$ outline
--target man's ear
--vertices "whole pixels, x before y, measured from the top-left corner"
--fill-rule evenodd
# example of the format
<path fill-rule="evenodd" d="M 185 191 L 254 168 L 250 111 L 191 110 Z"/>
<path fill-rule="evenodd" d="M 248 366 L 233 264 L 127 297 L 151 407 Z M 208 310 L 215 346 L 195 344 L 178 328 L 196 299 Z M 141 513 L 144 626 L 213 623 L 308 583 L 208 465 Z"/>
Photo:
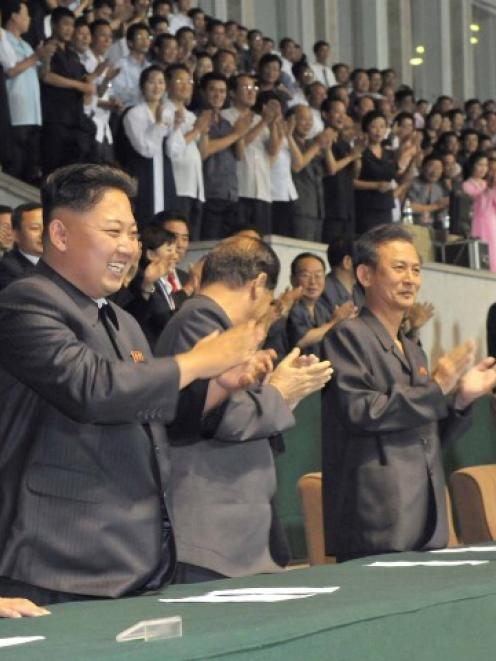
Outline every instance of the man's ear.
<path fill-rule="evenodd" d="M 267 273 L 259 273 L 252 281 L 252 296 L 254 299 L 258 297 L 260 290 L 264 290 L 265 291 L 267 283 Z"/>
<path fill-rule="evenodd" d="M 371 281 L 372 271 L 371 267 L 365 264 L 360 264 L 356 270 L 356 276 L 359 283 L 365 288 L 369 287 Z"/>
<path fill-rule="evenodd" d="M 55 218 L 50 221 L 48 229 L 48 235 L 51 243 L 55 248 L 61 252 L 65 252 L 67 249 L 67 229 L 63 222 L 59 218 Z"/>

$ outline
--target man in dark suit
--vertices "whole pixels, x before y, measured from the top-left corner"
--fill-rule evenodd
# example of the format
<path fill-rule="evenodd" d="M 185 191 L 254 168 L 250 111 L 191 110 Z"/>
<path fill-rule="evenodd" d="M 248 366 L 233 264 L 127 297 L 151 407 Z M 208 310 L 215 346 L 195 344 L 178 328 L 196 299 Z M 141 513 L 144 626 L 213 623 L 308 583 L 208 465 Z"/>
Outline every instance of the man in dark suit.
<path fill-rule="evenodd" d="M 138 252 L 137 228 L 128 197 L 134 193 L 134 183 L 124 172 L 105 166 L 72 165 L 52 173 L 41 191 L 45 223 L 44 255 L 33 274 L 8 286 L 0 295 L 0 539 L 0 595 L 24 597 L 42 604 L 91 597 L 116 597 L 158 588 L 170 581 L 175 570 L 175 546 L 168 506 L 169 464 L 164 424 L 174 418 L 179 390 L 198 378 L 211 378 L 250 358 L 260 338 L 249 324 L 218 337 L 211 338 L 181 356 L 155 360 L 136 321 L 105 298 L 119 289 Z"/>
<path fill-rule="evenodd" d="M 31 273 L 41 257 L 43 250 L 42 236 L 43 228 L 42 209 L 39 203 L 24 203 L 15 208 L 12 217 L 12 225 L 14 240 L 14 249 L 7 253 L 0 261 L 0 290 L 5 288 L 11 282 L 20 277 Z"/>
<path fill-rule="evenodd" d="M 442 357 L 430 375 L 426 357 L 419 345 L 406 337 L 401 328 L 403 318 L 414 303 L 421 279 L 419 258 L 410 235 L 401 227 L 390 225 L 374 228 L 357 241 L 356 260 L 357 279 L 365 291 L 365 305 L 357 318 L 344 321 L 324 338 L 324 355 L 332 361 L 336 374 L 323 398 L 323 492 L 326 551 L 341 560 L 373 554 L 401 551 L 439 548 L 447 545 L 448 531 L 445 498 L 445 483 L 441 454 L 441 441 L 446 441 L 470 425 L 469 405 L 478 397 L 491 391 L 496 383 L 495 359 L 488 358 L 469 370 L 475 348 L 473 342 L 466 342 Z"/>
<path fill-rule="evenodd" d="M 296 365 L 298 349 L 269 374 L 265 385 L 240 390 L 238 375 L 196 383 L 185 390 L 180 400 L 176 420 L 169 428 L 171 444 L 173 518 L 176 523 L 180 581 L 187 582 L 281 571 L 289 559 L 283 532 L 272 503 L 276 487 L 275 467 L 269 438 L 295 424 L 291 410 L 301 398 L 322 387 L 330 376 L 329 363 Z M 170 355 L 187 350 L 198 340 L 215 330 L 223 330 L 247 321 L 263 317 L 270 306 L 279 271 L 279 261 L 272 249 L 260 240 L 246 237 L 234 237 L 221 243 L 207 255 L 203 270 L 201 295 L 188 300 L 170 321 L 156 347 L 157 355 Z M 211 414 L 202 417 L 206 401 L 211 403 Z"/>

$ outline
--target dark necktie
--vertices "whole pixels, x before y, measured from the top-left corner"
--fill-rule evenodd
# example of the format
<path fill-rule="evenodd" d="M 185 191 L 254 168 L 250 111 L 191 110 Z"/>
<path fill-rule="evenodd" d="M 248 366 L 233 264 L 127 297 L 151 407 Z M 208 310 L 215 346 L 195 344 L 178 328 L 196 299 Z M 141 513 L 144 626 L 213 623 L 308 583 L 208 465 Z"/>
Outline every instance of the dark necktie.
<path fill-rule="evenodd" d="M 116 338 L 115 331 L 119 329 L 119 326 L 116 314 L 109 304 L 104 304 L 98 308 L 98 315 L 99 319 L 103 325 L 117 356 L 120 360 L 124 360 L 122 354 L 118 346 Z"/>

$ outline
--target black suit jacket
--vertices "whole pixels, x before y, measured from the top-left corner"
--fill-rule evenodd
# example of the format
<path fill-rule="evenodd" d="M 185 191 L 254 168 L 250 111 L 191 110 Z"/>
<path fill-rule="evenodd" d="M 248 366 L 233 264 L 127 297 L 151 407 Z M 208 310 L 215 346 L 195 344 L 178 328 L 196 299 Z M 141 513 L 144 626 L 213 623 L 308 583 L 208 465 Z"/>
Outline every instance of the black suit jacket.
<path fill-rule="evenodd" d="M 119 360 L 107 332 L 98 318 L 97 304 L 41 262 L 36 273 L 13 284 L 0 295 L 0 496 L 0 575 L 57 591 L 89 595 L 113 597 L 142 590 L 145 586 L 166 581 L 174 566 L 174 545 L 166 508 L 169 479 L 168 447 L 164 426 L 175 414 L 180 376 L 176 362 L 172 358 L 154 359 L 139 327 L 129 315 L 110 302 L 117 319 L 116 342 L 123 359 Z"/>
<path fill-rule="evenodd" d="M 324 356 L 332 361 L 335 373 L 323 395 L 323 496 L 326 550 L 330 554 L 366 554 L 443 547 L 449 541 L 445 499 L 445 482 L 441 453 L 441 442 L 463 431 L 470 423 L 470 415 L 457 416 L 436 383 L 429 376 L 426 357 L 419 345 L 402 335 L 403 355 L 382 324 L 366 307 L 357 318 L 342 322 L 324 337 Z"/>
<path fill-rule="evenodd" d="M 13 250 L 5 254 L 3 258 L 0 261 L 0 291 L 8 285 L 15 280 L 34 271 L 35 267 L 16 247 Z"/>

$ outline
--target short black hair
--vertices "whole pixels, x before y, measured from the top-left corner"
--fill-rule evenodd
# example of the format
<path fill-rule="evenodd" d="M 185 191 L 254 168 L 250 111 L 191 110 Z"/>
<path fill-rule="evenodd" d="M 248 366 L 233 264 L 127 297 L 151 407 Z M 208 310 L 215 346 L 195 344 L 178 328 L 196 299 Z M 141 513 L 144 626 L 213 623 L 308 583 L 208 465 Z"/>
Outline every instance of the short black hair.
<path fill-rule="evenodd" d="M 12 16 L 12 14 L 16 14 L 20 12 L 22 3 L 27 6 L 27 0 L 5 0 L 2 3 L 2 26 L 5 27 Z"/>
<path fill-rule="evenodd" d="M 42 208 L 41 203 L 32 202 L 29 202 L 18 205 L 14 210 L 12 216 L 12 230 L 20 230 L 24 214 Z"/>
<path fill-rule="evenodd" d="M 377 110 L 372 110 L 366 113 L 362 119 L 361 126 L 363 132 L 366 133 L 371 123 L 375 120 L 381 118 L 387 123 L 386 116 L 381 111 Z"/>
<path fill-rule="evenodd" d="M 249 78 L 255 81 L 256 77 L 249 73 L 242 72 L 230 77 L 228 83 L 229 87 L 229 91 L 234 93 L 237 91 L 240 79 L 243 78 Z"/>
<path fill-rule="evenodd" d="M 274 53 L 265 53 L 260 59 L 258 63 L 258 71 L 260 72 L 264 66 L 273 62 L 277 62 L 282 69 L 282 61 L 280 57 Z"/>
<path fill-rule="evenodd" d="M 164 22 L 168 24 L 169 26 L 169 22 L 168 20 L 165 16 L 157 15 L 152 15 L 149 19 L 149 25 L 152 30 L 155 30 L 159 24 Z"/>
<path fill-rule="evenodd" d="M 464 180 L 469 179 L 473 174 L 474 169 L 477 162 L 484 158 L 487 158 L 487 154 L 483 151 L 479 150 L 470 155 L 470 157 L 463 163 L 463 176 Z"/>
<path fill-rule="evenodd" d="M 410 119 L 413 123 L 415 126 L 415 119 L 413 113 L 402 111 L 395 116 L 393 123 L 395 125 L 400 125 L 402 121 L 406 119 Z"/>
<path fill-rule="evenodd" d="M 176 236 L 171 232 L 165 229 L 159 224 L 152 223 L 147 225 L 141 234 L 142 250 L 143 257 L 145 257 L 147 261 L 149 261 L 146 257 L 146 250 L 155 250 L 164 244 L 172 244 L 176 242 Z"/>
<path fill-rule="evenodd" d="M 96 33 L 97 29 L 101 26 L 107 26 L 111 28 L 110 22 L 105 19 L 95 19 L 89 26 L 91 34 L 93 37 Z"/>
<path fill-rule="evenodd" d="M 329 112 L 332 108 L 333 104 L 337 103 L 338 102 L 342 104 L 345 108 L 345 112 L 346 110 L 346 105 L 343 100 L 337 97 L 332 98 L 328 96 L 323 101 L 321 105 L 321 112 Z"/>
<path fill-rule="evenodd" d="M 298 79 L 302 72 L 307 69 L 312 70 L 310 66 L 306 60 L 301 60 L 297 62 L 295 62 L 292 66 L 292 73 L 295 79 Z"/>
<path fill-rule="evenodd" d="M 136 34 L 140 31 L 145 30 L 150 35 L 150 28 L 147 23 L 142 22 L 138 22 L 131 25 L 127 28 L 126 35 L 126 39 L 128 42 L 132 42 Z"/>
<path fill-rule="evenodd" d="M 170 221 L 180 221 L 185 223 L 189 232 L 190 227 L 189 222 L 187 217 L 184 213 L 172 210 L 164 211 L 156 212 L 152 219 L 153 224 L 163 224 Z"/>
<path fill-rule="evenodd" d="M 155 72 L 160 72 L 165 77 L 164 71 L 162 67 L 158 65 L 154 64 L 149 66 L 142 70 L 139 79 L 139 88 L 141 92 L 143 92 L 144 86 L 151 74 Z"/>
<path fill-rule="evenodd" d="M 354 256 L 354 239 L 346 236 L 341 236 L 339 237 L 335 237 L 328 246 L 327 251 L 327 258 L 331 269 L 340 266 L 346 256 L 350 256 L 353 260 Z"/>
<path fill-rule="evenodd" d="M 219 26 L 225 27 L 224 22 L 218 19 L 212 18 L 208 21 L 207 26 L 207 32 L 212 32 L 214 28 L 218 27 Z"/>
<path fill-rule="evenodd" d="M 167 82 L 170 82 L 177 71 L 184 71 L 190 74 L 188 67 L 185 64 L 175 63 L 168 66 L 165 72 L 165 77 Z"/>
<path fill-rule="evenodd" d="M 200 89 L 205 93 L 209 84 L 209 83 L 213 81 L 217 81 L 224 82 L 226 86 L 226 91 L 228 82 L 226 77 L 222 74 L 213 71 L 203 75 L 200 81 Z"/>
<path fill-rule="evenodd" d="M 152 5 L 152 13 L 155 14 L 157 13 L 157 10 L 160 5 L 166 4 L 170 6 L 171 12 L 173 7 L 172 0 L 154 0 L 153 4 Z"/>
<path fill-rule="evenodd" d="M 472 99 L 468 99 L 464 104 L 464 108 L 465 112 L 473 105 L 479 104 L 480 105 L 482 104 L 478 98 L 470 98 Z"/>
<path fill-rule="evenodd" d="M 220 282 L 229 287 L 236 288 L 241 287 L 264 272 L 267 276 L 266 289 L 273 291 L 277 285 L 280 269 L 280 260 L 270 245 L 259 239 L 244 236 L 227 238 L 214 248 L 206 256 L 203 268 L 201 282 L 202 286 Z"/>
<path fill-rule="evenodd" d="M 313 258 L 319 261 L 323 267 L 324 271 L 326 270 L 326 265 L 323 259 L 319 255 L 309 252 L 302 252 L 297 255 L 291 262 L 290 269 L 291 277 L 297 276 L 297 271 L 298 263 L 302 260 L 308 258 Z"/>
<path fill-rule="evenodd" d="M 93 0 L 92 6 L 93 10 L 99 9 L 104 6 L 111 8 L 113 12 L 114 11 L 116 6 L 115 1 L 116 0 Z"/>
<path fill-rule="evenodd" d="M 75 15 L 72 11 L 65 7 L 57 6 L 50 14 L 50 21 L 52 26 L 56 26 L 62 19 L 67 18 L 71 18 L 75 20 Z"/>
<path fill-rule="evenodd" d="M 347 92 L 346 86 L 343 84 L 337 84 L 328 88 L 327 96 L 329 100 L 334 101 L 332 100 L 337 100 L 342 101 L 341 97 L 339 95 L 339 90 L 343 90 L 343 89 Z"/>
<path fill-rule="evenodd" d="M 86 164 L 73 164 L 58 169 L 51 173 L 42 184 L 41 191 L 41 197 L 43 212 L 44 231 L 46 231 L 51 220 L 53 211 L 61 206 L 79 212 L 84 212 L 89 210 L 99 203 L 106 191 L 110 189 L 117 189 L 125 193 L 130 199 L 136 195 L 136 181 L 119 168 L 106 165 Z"/>
<path fill-rule="evenodd" d="M 319 40 L 314 43 L 313 50 L 314 54 L 317 55 L 318 51 L 323 47 L 325 46 L 330 47 L 330 46 L 329 42 L 323 40 Z"/>
<path fill-rule="evenodd" d="M 287 46 L 291 43 L 295 44 L 296 46 L 296 42 L 292 38 L 288 37 L 283 37 L 279 42 L 279 48 L 281 51 Z"/>
<path fill-rule="evenodd" d="M 183 35 L 189 33 L 193 34 L 193 36 L 196 36 L 195 30 L 192 28 L 188 26 L 184 26 L 177 30 L 175 34 L 177 40 L 179 40 L 182 36 Z"/>
<path fill-rule="evenodd" d="M 378 249 L 381 245 L 395 241 L 400 241 L 407 242 L 413 245 L 414 243 L 412 235 L 404 228 L 396 224 L 387 224 L 377 226 L 369 230 L 360 236 L 355 245 L 354 258 L 354 263 L 355 269 L 362 263 L 375 269 L 378 264 Z"/>
<path fill-rule="evenodd" d="M 415 97 L 414 92 L 412 89 L 405 86 L 404 88 L 398 89 L 395 93 L 395 102 L 397 105 L 402 102 L 405 98 L 411 97 L 413 101 L 415 101 Z"/>
<path fill-rule="evenodd" d="M 12 207 L 11 207 L 7 205 L 0 205 L 0 214 L 12 213 L 13 210 Z"/>
<path fill-rule="evenodd" d="M 165 41 L 172 40 L 177 41 L 175 36 L 170 34 L 171 33 L 162 33 L 158 35 L 157 35 L 154 40 L 152 46 L 152 50 L 156 50 L 160 48 Z"/>

